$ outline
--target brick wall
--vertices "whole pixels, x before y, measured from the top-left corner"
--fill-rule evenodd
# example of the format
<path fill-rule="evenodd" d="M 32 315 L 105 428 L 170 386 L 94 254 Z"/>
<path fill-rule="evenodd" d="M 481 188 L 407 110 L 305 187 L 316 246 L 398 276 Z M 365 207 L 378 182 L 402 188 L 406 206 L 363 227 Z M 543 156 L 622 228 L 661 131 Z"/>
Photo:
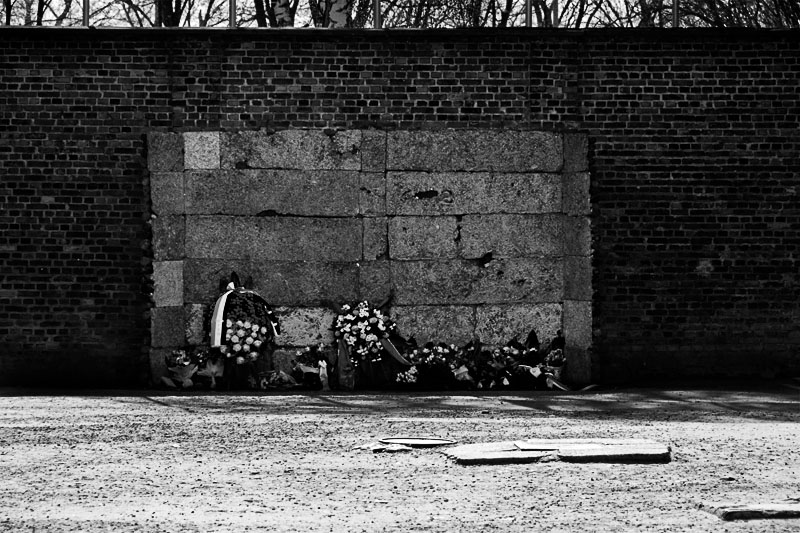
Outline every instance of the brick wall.
<path fill-rule="evenodd" d="M 453 128 L 576 131 L 589 136 L 593 202 L 595 363 L 603 379 L 752 372 L 754 366 L 786 373 L 800 370 L 800 292 L 797 274 L 800 215 L 798 208 L 800 141 L 800 37 L 796 32 L 628 31 L 383 32 L 261 31 L 140 31 L 25 28 L 0 31 L 0 186 L 4 208 L 0 215 L 0 334 L 5 342 L 0 360 L 0 382 L 75 382 L 78 375 L 107 384 L 135 384 L 146 380 L 152 250 L 149 237 L 149 174 L 146 168 L 147 132 L 319 128 L 396 130 Z"/>

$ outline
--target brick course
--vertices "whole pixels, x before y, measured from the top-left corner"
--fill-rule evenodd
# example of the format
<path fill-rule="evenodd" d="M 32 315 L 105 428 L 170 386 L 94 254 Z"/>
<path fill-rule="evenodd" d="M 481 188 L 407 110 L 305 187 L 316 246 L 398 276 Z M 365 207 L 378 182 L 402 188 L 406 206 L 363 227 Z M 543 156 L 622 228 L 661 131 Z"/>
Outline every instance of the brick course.
<path fill-rule="evenodd" d="M 158 179 L 203 160 L 175 155 L 183 137 L 173 132 L 272 130 L 305 128 L 391 131 L 461 129 L 568 131 L 585 134 L 589 145 L 564 137 L 564 172 L 587 170 L 570 155 L 588 150 L 591 171 L 595 365 L 601 379 L 617 379 L 752 372 L 754 367 L 785 373 L 800 371 L 800 284 L 797 261 L 800 244 L 800 38 L 795 31 L 724 31 L 382 31 L 149 31 L 7 28 L 0 32 L 0 197 L 0 335 L 5 343 L 0 361 L 0 383 L 35 383 L 132 385 L 146 380 L 152 262 L 179 259 L 172 241 L 151 243 L 149 216 L 181 216 L 184 205 L 149 206 L 150 186 L 175 185 Z M 356 272 L 342 265 L 335 275 L 365 280 L 376 293 L 389 265 L 374 260 Z M 389 145 L 368 149 L 362 141 L 361 170 L 386 168 L 395 159 L 377 160 Z M 148 151 L 170 154 L 152 164 L 147 170 Z M 296 301 L 298 293 L 286 288 L 278 303 Z M 356 292 L 354 282 L 342 286 L 342 300 Z M 155 130 L 164 136 L 148 146 L 146 134 Z M 225 162 L 225 134 L 219 144 Z"/>

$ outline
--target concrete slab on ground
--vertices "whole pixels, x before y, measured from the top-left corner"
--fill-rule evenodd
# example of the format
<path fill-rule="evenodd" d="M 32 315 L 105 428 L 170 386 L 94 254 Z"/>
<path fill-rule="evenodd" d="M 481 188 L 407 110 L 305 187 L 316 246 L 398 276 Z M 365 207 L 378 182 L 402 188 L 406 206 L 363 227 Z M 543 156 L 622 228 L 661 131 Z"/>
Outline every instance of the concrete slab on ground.
<path fill-rule="evenodd" d="M 713 503 L 705 502 L 698 505 L 699 509 L 713 514 L 726 521 L 739 520 L 762 519 L 800 519 L 800 498 L 780 501 L 756 503 L 737 504 L 731 503 Z"/>
<path fill-rule="evenodd" d="M 507 464 L 551 461 L 613 463 L 665 463 L 670 461 L 670 449 L 667 445 L 648 439 L 618 439 L 610 438 L 578 439 L 534 439 L 506 442 L 468 444 L 444 450 L 443 453 L 460 464 Z"/>

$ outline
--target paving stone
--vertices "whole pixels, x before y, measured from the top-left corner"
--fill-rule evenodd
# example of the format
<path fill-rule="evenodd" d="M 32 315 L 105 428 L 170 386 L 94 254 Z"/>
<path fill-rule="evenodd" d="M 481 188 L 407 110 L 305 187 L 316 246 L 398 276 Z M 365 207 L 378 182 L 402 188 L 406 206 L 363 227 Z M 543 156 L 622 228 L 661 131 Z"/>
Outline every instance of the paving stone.
<path fill-rule="evenodd" d="M 186 212 L 190 214 L 277 215 L 331 216 L 354 216 L 359 213 L 360 189 L 360 176 L 358 172 L 345 171 L 261 170 L 226 170 L 222 171 L 202 171 L 186 172 Z"/>
<path fill-rule="evenodd" d="M 392 306 L 391 315 L 397 324 L 401 335 L 414 338 L 420 346 L 428 342 L 442 342 L 462 346 L 473 339 L 475 327 L 475 312 L 474 307 L 466 306 Z"/>
<path fill-rule="evenodd" d="M 726 521 L 739 520 L 762 519 L 796 519 L 800 518 L 800 499 L 787 499 L 769 502 L 745 503 L 735 503 L 703 502 L 698 505 L 699 509 L 713 514 Z"/>
<path fill-rule="evenodd" d="M 392 260 L 425 259 L 440 259 L 455 258 L 457 254 L 457 247 L 458 231 L 455 217 L 429 217 L 416 216 L 412 217 L 393 217 L 389 219 L 388 230 L 389 255 Z"/>
<path fill-rule="evenodd" d="M 250 278 L 254 289 L 272 305 L 310 305 L 314 306 L 353 301 L 359 299 L 359 268 L 355 263 L 240 260 L 230 259 L 188 259 L 185 263 L 185 298 L 188 303 L 212 304 L 219 295 L 219 283 L 221 279 L 228 279 L 232 271 L 238 272 L 242 280 Z"/>
<path fill-rule="evenodd" d="M 154 289 L 153 298 L 155 307 L 163 307 L 182 306 L 184 302 L 183 299 L 184 288 L 183 271 L 183 261 L 153 261 L 153 273 Z"/>
<path fill-rule="evenodd" d="M 513 442 L 496 442 L 494 443 L 485 443 L 462 445 L 442 450 L 443 454 L 455 460 L 459 464 L 466 465 L 489 464 L 518 464 L 535 463 L 555 459 L 555 454 L 551 451 L 523 451 L 516 447 Z"/>
<path fill-rule="evenodd" d="M 222 134 L 222 168 L 330 170 L 361 170 L 361 131 L 306 130 L 294 129 L 271 133 L 263 131 L 247 131 Z"/>
<path fill-rule="evenodd" d="M 388 214 L 407 215 L 460 214 L 515 213 L 553 213 L 561 211 L 562 180 L 558 174 L 524 173 L 453 172 L 388 172 L 386 182 L 386 208 Z"/>
<path fill-rule="evenodd" d="M 150 184 L 151 206 L 153 213 L 159 216 L 170 215 L 183 215 L 185 211 L 184 184 L 184 177 L 183 172 L 152 172 L 150 175 Z"/>
<path fill-rule="evenodd" d="M 280 321 L 281 333 L 276 339 L 276 344 L 283 346 L 293 346 L 302 347 L 316 345 L 321 343 L 330 344 L 333 340 L 333 333 L 331 329 L 336 313 L 332 310 L 327 308 L 293 307 L 281 307 L 276 309 L 276 315 Z"/>
<path fill-rule="evenodd" d="M 538 215 L 492 214 L 490 215 L 465 215 L 459 223 L 461 254 L 463 258 L 479 258 L 490 252 L 497 258 L 537 257 L 546 256 L 561 256 L 563 252 L 562 215 Z"/>
<path fill-rule="evenodd" d="M 147 134 L 147 145 L 148 149 L 147 158 L 149 170 L 155 172 L 180 172 L 184 170 L 183 164 L 184 160 L 183 145 L 183 139 L 180 133 L 152 132 Z"/>
<path fill-rule="evenodd" d="M 220 166 L 220 132 L 183 132 L 184 152 L 184 170 L 210 169 L 218 169 Z"/>
<path fill-rule="evenodd" d="M 193 258 L 232 258 L 271 261 L 359 261 L 362 255 L 362 222 L 356 218 L 267 217 L 242 217 L 194 215 L 186 217 L 186 256 Z"/>
<path fill-rule="evenodd" d="M 406 131 L 389 132 L 387 142 L 387 166 L 389 170 L 469 171 L 490 170 L 504 172 L 557 172 L 563 167 L 563 142 L 558 134 L 535 131 L 448 130 L 438 131 Z"/>
<path fill-rule="evenodd" d="M 539 304 L 523 304 L 479 306 L 476 310 L 476 327 L 475 334 L 483 343 L 494 346 L 501 346 L 514 337 L 523 342 L 531 329 L 535 329 L 539 340 L 543 343 L 549 342 L 562 327 L 562 305 L 558 303 L 541 303 Z"/>
<path fill-rule="evenodd" d="M 152 235 L 153 257 L 155 261 L 180 260 L 184 258 L 185 254 L 185 217 L 181 215 L 166 215 L 153 218 L 151 226 L 152 230 Z"/>
<path fill-rule="evenodd" d="M 558 460 L 566 462 L 635 463 L 665 463 L 670 461 L 670 451 L 668 446 L 657 442 L 645 439 L 532 439 L 521 441 L 484 443 L 464 445 L 448 449 L 443 452 L 461 464 L 503 464 L 526 463 Z"/>
<path fill-rule="evenodd" d="M 563 290 L 563 269 L 561 260 L 550 258 L 492 260 L 486 263 L 476 260 L 412 261 L 392 261 L 391 266 L 393 285 L 395 289 L 395 303 L 399 305 L 462 304 L 508 303 L 524 302 L 531 303 L 560 301 Z"/>

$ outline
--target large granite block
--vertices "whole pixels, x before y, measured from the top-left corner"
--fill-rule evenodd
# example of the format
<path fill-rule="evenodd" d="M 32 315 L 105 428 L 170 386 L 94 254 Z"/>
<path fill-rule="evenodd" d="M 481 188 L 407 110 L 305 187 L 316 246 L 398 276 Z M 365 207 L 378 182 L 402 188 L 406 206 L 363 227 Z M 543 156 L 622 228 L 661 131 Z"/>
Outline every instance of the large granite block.
<path fill-rule="evenodd" d="M 183 134 L 184 150 L 184 169 L 189 170 L 212 169 L 218 169 L 220 166 L 220 132 L 186 132 Z"/>
<path fill-rule="evenodd" d="M 473 339 L 475 327 L 475 308 L 470 306 L 394 306 L 391 310 L 391 316 L 396 321 L 400 334 L 406 337 L 413 337 L 420 346 L 428 342 L 442 342 L 461 346 Z"/>
<path fill-rule="evenodd" d="M 183 172 L 152 172 L 150 175 L 150 189 L 152 210 L 157 216 L 174 215 L 181 215 L 185 213 L 184 183 L 184 176 Z"/>
<path fill-rule="evenodd" d="M 583 256 L 588 256 L 592 253 L 591 232 L 590 219 L 585 216 L 563 216 L 563 223 L 564 254 L 568 255 Z"/>
<path fill-rule="evenodd" d="M 356 216 L 359 212 L 360 184 L 359 173 L 351 171 L 256 170 L 227 170 L 223 171 L 186 172 L 186 214 L 283 215 L 324 216 Z"/>
<path fill-rule="evenodd" d="M 359 298 L 359 267 L 354 263 L 275 261 L 252 261 L 229 259 L 188 259 L 185 263 L 185 273 L 186 283 L 185 298 L 186 302 L 212 304 L 219 295 L 219 284 L 221 280 L 227 280 L 234 270 L 243 282 L 248 279 L 253 282 L 247 286 L 256 290 L 272 305 L 321 305 L 354 301 Z"/>
<path fill-rule="evenodd" d="M 153 261 L 153 272 L 154 290 L 153 297 L 155 308 L 162 307 L 182 306 L 184 302 L 183 299 L 184 283 L 183 270 L 183 261 Z"/>
<path fill-rule="evenodd" d="M 565 368 L 565 379 L 576 384 L 589 383 L 592 379 L 591 347 L 592 343 L 592 301 L 583 301 L 565 300 L 563 304 L 564 308 L 563 327 L 565 339 L 565 353 L 567 357 L 567 364 Z"/>
<path fill-rule="evenodd" d="M 564 264 L 564 299 L 575 300 L 591 301 L 593 293 L 592 290 L 592 260 L 591 256 L 566 256 L 563 258 Z"/>
<path fill-rule="evenodd" d="M 373 261 L 388 258 L 388 238 L 387 236 L 388 220 L 385 216 L 378 218 L 366 218 L 362 219 L 363 229 L 363 246 L 362 259 L 366 261 Z"/>
<path fill-rule="evenodd" d="M 387 136 L 385 132 L 373 130 L 366 130 L 362 132 L 361 153 L 361 170 L 368 172 L 383 172 L 386 168 L 386 142 Z"/>
<path fill-rule="evenodd" d="M 155 261 L 180 260 L 184 258 L 185 252 L 185 217 L 178 215 L 166 215 L 151 219 L 153 255 Z"/>
<path fill-rule="evenodd" d="M 361 220 L 354 218 L 258 217 L 202 216 L 187 216 L 186 255 L 192 258 L 232 258 L 271 261 L 359 261 L 362 254 L 362 227 Z"/>
<path fill-rule="evenodd" d="M 534 257 L 547 256 L 559 256 L 563 253 L 562 220 L 561 215 L 518 215 L 501 214 L 497 215 L 465 215 L 460 223 L 460 231 L 462 254 L 464 258 L 477 258 L 491 252 L 495 258 Z"/>
<path fill-rule="evenodd" d="M 478 307 L 476 311 L 476 335 L 483 343 L 495 346 L 503 345 L 508 341 L 515 338 L 523 343 L 531 329 L 535 330 L 539 339 L 543 344 L 548 342 L 556 336 L 558 330 L 562 329 L 562 305 L 557 303 L 494 305 Z"/>
<path fill-rule="evenodd" d="M 321 343 L 328 344 L 333 341 L 333 333 L 331 329 L 336 315 L 332 309 L 311 307 L 284 307 L 276 309 L 276 315 L 280 321 L 281 327 L 281 333 L 276 339 L 276 344 L 282 346 L 297 346 L 302 347 L 316 345 Z"/>
<path fill-rule="evenodd" d="M 147 136 L 147 153 L 148 169 L 153 172 L 179 172 L 184 170 L 183 163 L 184 163 L 183 140 L 182 136 L 178 133 L 151 132 Z"/>
<path fill-rule="evenodd" d="M 457 254 L 458 231 L 455 217 L 416 217 L 393 217 L 389 219 L 388 233 L 389 255 L 392 260 L 425 259 L 438 259 L 455 258 Z"/>
<path fill-rule="evenodd" d="M 581 172 L 579 173 L 566 173 L 562 175 L 562 187 L 563 191 L 562 200 L 562 211 L 566 214 L 575 216 L 578 215 L 589 215 L 591 211 L 590 180 L 590 176 L 588 172 Z"/>
<path fill-rule="evenodd" d="M 386 209 L 388 214 L 407 215 L 514 213 L 554 213 L 561 211 L 561 177 L 556 174 L 527 173 L 451 172 L 407 172 L 387 172 L 386 197 Z"/>
<path fill-rule="evenodd" d="M 151 309 L 151 347 L 156 348 L 177 348 L 182 347 L 185 343 L 184 307 L 164 307 Z"/>
<path fill-rule="evenodd" d="M 359 280 L 358 300 L 367 300 L 375 305 L 379 305 L 388 299 L 393 292 L 390 261 L 363 261 L 358 264 Z M 340 300 L 340 303 L 352 300 Z"/>
<path fill-rule="evenodd" d="M 361 170 L 361 131 L 305 130 L 281 130 L 274 133 L 262 131 L 246 131 L 235 133 L 223 133 L 221 142 L 222 150 L 222 168 L 232 168 L 326 170 Z"/>
<path fill-rule="evenodd" d="M 564 135 L 564 172 L 582 172 L 588 170 L 589 166 L 589 156 L 588 137 L 586 134 L 574 133 L 568 133 Z"/>
<path fill-rule="evenodd" d="M 366 216 L 382 216 L 386 214 L 386 179 L 384 173 L 370 172 L 359 172 L 359 213 Z"/>
<path fill-rule="evenodd" d="M 387 170 L 470 171 L 488 170 L 502 172 L 555 172 L 561 170 L 563 163 L 563 143 L 559 134 L 537 131 L 448 130 L 440 131 L 396 131 L 388 133 L 387 148 Z"/>
<path fill-rule="evenodd" d="M 209 342 L 209 335 L 210 331 L 206 331 L 205 324 L 206 313 L 208 310 L 206 305 L 200 304 L 189 304 L 184 306 L 185 334 L 186 342 L 191 345 L 197 345 Z"/>
<path fill-rule="evenodd" d="M 434 261 L 393 261 L 391 265 L 393 285 L 395 290 L 395 304 L 402 305 L 476 304 L 524 302 L 533 303 L 560 301 L 563 293 L 563 267 L 560 261 L 550 258 L 494 260 L 483 266 L 483 262 L 466 260 Z"/>

